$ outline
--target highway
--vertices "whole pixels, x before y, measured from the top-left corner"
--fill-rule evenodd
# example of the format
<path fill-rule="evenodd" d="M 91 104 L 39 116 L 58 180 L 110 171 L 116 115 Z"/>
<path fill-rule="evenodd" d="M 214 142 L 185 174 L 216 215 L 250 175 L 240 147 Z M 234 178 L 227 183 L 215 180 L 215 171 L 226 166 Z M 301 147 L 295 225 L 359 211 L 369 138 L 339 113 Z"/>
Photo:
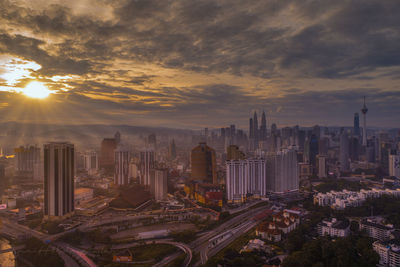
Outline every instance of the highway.
<path fill-rule="evenodd" d="M 253 219 L 255 215 L 266 209 L 266 207 L 264 206 L 249 210 L 223 223 L 217 227 L 204 234 L 191 243 L 189 246 L 192 250 L 193 254 L 199 253 L 201 258 L 202 258 L 200 262 L 195 263 L 195 265 L 199 265 L 201 261 L 205 263 L 205 262 L 209 257 L 214 255 L 242 234 L 248 231 L 254 227 L 258 222 Z M 235 234 L 224 242 L 209 251 L 205 248 L 208 248 L 211 239 L 227 231 L 234 230 L 232 229 L 236 229 Z M 170 263 L 176 259 L 181 254 L 175 253 L 163 259 L 162 262 L 165 265 Z"/>

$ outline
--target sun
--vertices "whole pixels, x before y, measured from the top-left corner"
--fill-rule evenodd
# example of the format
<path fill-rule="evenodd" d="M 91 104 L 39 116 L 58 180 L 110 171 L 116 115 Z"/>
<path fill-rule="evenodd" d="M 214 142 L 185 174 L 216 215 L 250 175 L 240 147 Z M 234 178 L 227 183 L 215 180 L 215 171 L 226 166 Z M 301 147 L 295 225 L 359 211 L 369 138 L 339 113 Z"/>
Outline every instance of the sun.
<path fill-rule="evenodd" d="M 48 97 L 51 92 L 44 84 L 40 82 L 35 81 L 30 83 L 24 88 L 23 93 L 27 96 L 33 98 L 43 99 L 47 97 Z"/>

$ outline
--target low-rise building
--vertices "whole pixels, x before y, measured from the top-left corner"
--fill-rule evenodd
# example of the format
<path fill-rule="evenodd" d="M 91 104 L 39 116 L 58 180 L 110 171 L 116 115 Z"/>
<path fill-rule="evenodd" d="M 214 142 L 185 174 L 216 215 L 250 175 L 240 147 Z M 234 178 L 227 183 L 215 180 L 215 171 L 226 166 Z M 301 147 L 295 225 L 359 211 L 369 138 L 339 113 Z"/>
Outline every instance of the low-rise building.
<path fill-rule="evenodd" d="M 393 230 L 393 225 L 384 225 L 377 222 L 372 219 L 362 219 L 360 223 L 360 230 L 365 230 L 370 237 L 381 241 L 385 241 L 390 239 L 391 237 L 391 233 L 394 229 Z"/>
<path fill-rule="evenodd" d="M 345 221 L 337 220 L 336 218 L 332 218 L 330 219 L 326 219 L 322 221 L 322 222 L 318 224 L 318 232 L 320 236 L 324 236 L 339 237 L 345 237 L 349 235 L 350 233 L 350 225 L 349 221 Z"/>
<path fill-rule="evenodd" d="M 256 235 L 261 237 L 261 238 L 275 242 L 279 242 L 282 238 L 282 234 L 287 234 L 295 229 L 300 223 L 300 217 L 296 211 L 285 210 L 273 215 L 272 216 L 272 222 L 264 222 L 259 225 L 256 230 Z"/>
<path fill-rule="evenodd" d="M 373 249 L 378 253 L 380 258 L 379 263 L 377 266 L 384 267 L 396 267 L 400 266 L 400 241 L 397 240 L 383 241 L 378 240 L 373 243 Z"/>

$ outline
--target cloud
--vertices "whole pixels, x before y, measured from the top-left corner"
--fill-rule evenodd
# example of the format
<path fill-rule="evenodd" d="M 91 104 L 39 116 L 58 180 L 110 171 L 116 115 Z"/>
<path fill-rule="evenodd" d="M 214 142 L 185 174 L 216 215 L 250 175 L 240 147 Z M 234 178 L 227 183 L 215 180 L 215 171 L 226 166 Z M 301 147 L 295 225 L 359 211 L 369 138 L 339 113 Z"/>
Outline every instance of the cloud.
<path fill-rule="evenodd" d="M 99 120 L 115 120 L 114 113 L 127 112 L 127 117 L 119 115 L 121 119 L 134 122 L 134 113 L 153 121 L 172 123 L 172 117 L 186 125 L 218 125 L 226 121 L 240 120 L 247 124 L 247 113 L 254 109 L 267 109 L 271 116 L 284 123 L 319 122 L 347 123 L 348 115 L 353 113 L 354 105 L 365 93 L 371 101 L 371 108 L 377 114 L 387 116 L 386 123 L 399 118 L 392 110 L 398 110 L 393 101 L 398 98 L 395 81 L 400 74 L 400 52 L 398 48 L 400 41 L 400 7 L 396 0 L 334 1 L 291 1 L 287 0 L 251 1 L 212 0 L 186 1 L 127 0 L 111 2 L 90 0 L 81 2 L 41 1 L 34 5 L 28 1 L 5 1 L 0 2 L 0 52 L 39 64 L 42 68 L 32 71 L 31 76 L 46 82 L 60 93 L 53 98 L 71 103 L 82 109 L 91 108 L 97 112 L 89 112 Z M 72 80 L 50 81 L 53 75 L 74 76 Z M 89 11 L 92 5 L 95 11 Z"/>

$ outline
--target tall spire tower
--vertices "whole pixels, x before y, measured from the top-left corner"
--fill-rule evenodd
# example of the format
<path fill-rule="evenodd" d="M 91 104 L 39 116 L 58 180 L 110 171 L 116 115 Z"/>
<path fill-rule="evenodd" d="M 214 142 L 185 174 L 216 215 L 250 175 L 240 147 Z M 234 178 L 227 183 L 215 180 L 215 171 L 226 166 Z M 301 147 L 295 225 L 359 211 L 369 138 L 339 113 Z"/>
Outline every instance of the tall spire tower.
<path fill-rule="evenodd" d="M 265 140 L 267 135 L 267 129 L 266 116 L 264 111 L 263 110 L 261 122 L 260 133 L 261 137 L 260 135 L 261 140 Z"/>
<path fill-rule="evenodd" d="M 367 145 L 367 131 L 366 127 L 367 129 L 366 122 L 366 115 L 368 111 L 368 108 L 366 106 L 365 95 L 364 98 L 364 104 L 362 109 L 361 110 L 362 114 L 363 112 L 363 134 L 362 145 L 365 146 Z"/>

